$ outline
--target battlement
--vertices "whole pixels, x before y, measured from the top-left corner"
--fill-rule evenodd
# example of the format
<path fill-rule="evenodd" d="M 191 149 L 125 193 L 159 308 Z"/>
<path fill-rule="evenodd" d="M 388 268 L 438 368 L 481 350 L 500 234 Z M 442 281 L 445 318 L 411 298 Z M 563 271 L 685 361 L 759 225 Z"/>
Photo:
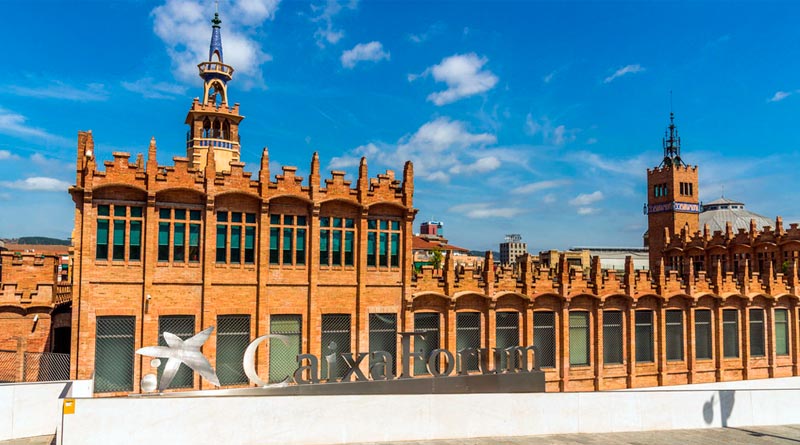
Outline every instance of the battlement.
<path fill-rule="evenodd" d="M 201 103 L 199 98 L 194 98 L 190 110 L 190 114 L 192 112 L 219 113 L 239 116 L 240 103 L 234 103 L 233 107 L 229 107 L 224 104 L 219 104 L 209 103 L 205 104 Z"/>
<path fill-rule="evenodd" d="M 662 174 L 670 171 L 685 172 L 690 172 L 697 173 L 698 166 L 695 165 L 693 166 L 688 165 L 684 166 L 672 166 L 656 167 L 652 169 L 647 169 L 647 176 Z"/>

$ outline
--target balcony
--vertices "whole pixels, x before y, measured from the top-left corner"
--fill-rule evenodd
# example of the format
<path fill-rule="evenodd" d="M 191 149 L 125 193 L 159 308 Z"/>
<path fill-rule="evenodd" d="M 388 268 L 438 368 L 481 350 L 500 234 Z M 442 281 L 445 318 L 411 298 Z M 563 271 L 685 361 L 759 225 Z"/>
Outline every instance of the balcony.
<path fill-rule="evenodd" d="M 239 150 L 239 143 L 223 139 L 213 138 L 195 138 L 187 140 L 187 148 L 197 148 L 210 147 L 226 149 L 233 150 Z"/>
<path fill-rule="evenodd" d="M 72 284 L 57 284 L 53 298 L 53 305 L 59 305 L 72 302 Z"/>
<path fill-rule="evenodd" d="M 227 80 L 231 80 L 234 70 L 232 66 L 219 62 L 209 62 L 211 61 L 198 64 L 199 72 L 200 76 L 205 78 L 206 75 L 213 74 L 217 74 L 221 76 Z"/>

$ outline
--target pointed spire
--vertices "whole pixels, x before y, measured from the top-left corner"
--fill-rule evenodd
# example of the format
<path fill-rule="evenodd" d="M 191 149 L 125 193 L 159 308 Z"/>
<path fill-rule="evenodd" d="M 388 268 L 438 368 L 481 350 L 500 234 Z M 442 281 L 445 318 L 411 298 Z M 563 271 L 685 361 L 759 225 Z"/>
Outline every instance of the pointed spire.
<path fill-rule="evenodd" d="M 413 179 L 414 173 L 413 168 L 413 164 L 411 161 L 407 161 L 404 166 L 403 177 L 403 195 L 404 205 L 410 208 L 413 204 L 413 198 L 414 186 Z"/>
<path fill-rule="evenodd" d="M 222 42 L 221 36 L 220 25 L 222 22 L 219 17 L 218 10 L 211 21 L 212 25 L 212 35 L 209 50 L 209 56 L 208 61 L 214 61 L 212 57 L 216 54 L 218 57 L 218 61 L 224 63 L 223 59 Z"/>
<path fill-rule="evenodd" d="M 674 112 L 672 112 L 672 106 L 670 106 L 670 122 L 662 142 L 664 153 L 664 158 L 661 164 L 661 167 L 686 166 L 680 156 L 680 138 L 678 134 L 677 128 L 674 122 Z"/>
<path fill-rule="evenodd" d="M 320 173 L 320 165 L 318 153 L 314 151 L 312 158 L 310 169 L 309 181 L 309 185 L 313 193 L 315 193 L 319 190 L 321 182 Z"/>
<path fill-rule="evenodd" d="M 785 233 L 783 225 L 783 220 L 781 216 L 777 216 L 776 219 L 775 233 L 778 235 L 784 235 Z"/>
<path fill-rule="evenodd" d="M 366 201 L 367 194 L 369 190 L 369 181 L 367 163 L 366 157 L 361 157 L 359 165 L 359 174 L 358 179 L 357 186 L 359 201 L 363 203 Z"/>
<path fill-rule="evenodd" d="M 266 188 L 270 180 L 269 157 L 268 149 L 265 145 L 262 152 L 259 175 L 259 180 L 264 188 Z"/>

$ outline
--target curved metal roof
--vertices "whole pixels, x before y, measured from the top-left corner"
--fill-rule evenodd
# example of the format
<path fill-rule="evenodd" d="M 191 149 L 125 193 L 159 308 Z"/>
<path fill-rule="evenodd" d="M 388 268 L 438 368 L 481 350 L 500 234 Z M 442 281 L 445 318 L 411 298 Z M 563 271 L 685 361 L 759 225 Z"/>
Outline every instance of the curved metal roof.
<path fill-rule="evenodd" d="M 734 234 L 741 228 L 749 232 L 750 226 L 750 221 L 755 218 L 756 226 L 760 231 L 765 226 L 774 226 L 774 222 L 770 219 L 766 217 L 745 209 L 745 207 L 743 203 L 722 197 L 703 205 L 703 211 L 699 216 L 699 224 L 700 228 L 707 224 L 711 234 L 715 231 L 725 232 L 726 222 L 730 221 Z"/>

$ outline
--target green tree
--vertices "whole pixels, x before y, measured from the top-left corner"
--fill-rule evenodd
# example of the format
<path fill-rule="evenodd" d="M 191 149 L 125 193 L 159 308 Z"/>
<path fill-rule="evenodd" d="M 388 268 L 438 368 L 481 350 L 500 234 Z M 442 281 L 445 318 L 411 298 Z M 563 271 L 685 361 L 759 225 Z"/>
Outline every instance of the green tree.
<path fill-rule="evenodd" d="M 432 252 L 430 258 L 430 262 L 436 271 L 441 268 L 443 261 L 443 255 L 441 250 L 439 247 L 435 247 Z"/>

